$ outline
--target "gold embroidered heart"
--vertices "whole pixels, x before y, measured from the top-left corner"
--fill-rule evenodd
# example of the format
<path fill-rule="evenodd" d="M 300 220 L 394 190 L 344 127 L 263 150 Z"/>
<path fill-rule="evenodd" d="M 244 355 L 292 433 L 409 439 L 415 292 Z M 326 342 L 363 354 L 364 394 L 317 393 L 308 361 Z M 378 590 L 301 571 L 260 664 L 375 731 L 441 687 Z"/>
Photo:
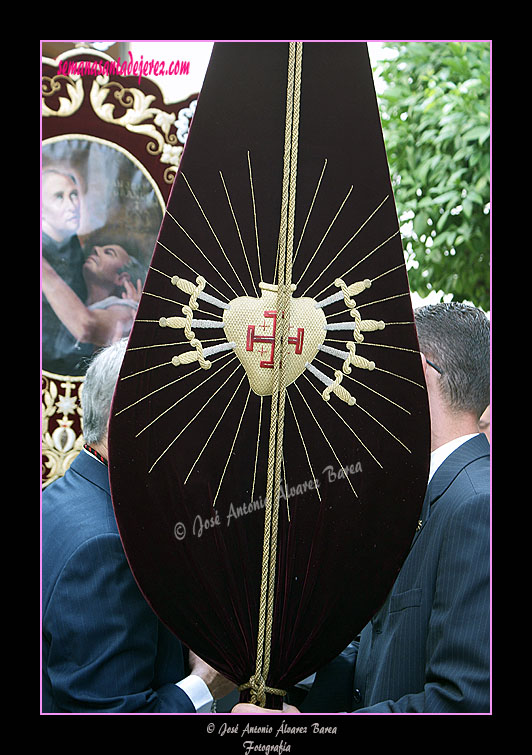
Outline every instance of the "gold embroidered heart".
<path fill-rule="evenodd" d="M 240 297 L 231 301 L 223 316 L 224 329 L 228 342 L 235 342 L 234 351 L 246 371 L 252 390 L 259 395 L 272 395 L 275 337 L 279 315 L 277 311 L 277 285 L 260 282 L 259 286 L 262 291 L 261 298 Z M 291 298 L 290 309 L 290 320 L 288 340 L 288 358 L 285 367 L 286 385 L 292 383 L 304 372 L 306 362 L 311 363 L 326 337 L 326 319 L 322 309 L 316 307 L 316 303 L 311 297 Z"/>

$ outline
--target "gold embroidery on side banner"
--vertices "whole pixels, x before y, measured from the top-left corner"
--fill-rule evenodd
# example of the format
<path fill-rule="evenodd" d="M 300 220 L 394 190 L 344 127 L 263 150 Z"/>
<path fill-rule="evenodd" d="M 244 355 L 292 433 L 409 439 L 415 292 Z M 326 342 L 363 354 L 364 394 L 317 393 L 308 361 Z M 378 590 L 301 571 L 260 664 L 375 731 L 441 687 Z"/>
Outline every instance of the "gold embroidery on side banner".
<path fill-rule="evenodd" d="M 82 413 L 80 400 L 83 377 L 64 377 L 43 372 L 42 407 L 42 457 L 43 469 L 42 478 L 44 487 L 63 475 L 80 451 L 83 445 L 83 438 L 81 433 L 80 420 Z"/>
<path fill-rule="evenodd" d="M 124 127 L 131 132 L 144 134 L 153 140 L 148 143 L 146 149 L 152 155 L 160 155 L 160 162 L 169 164 L 164 176 L 167 183 L 172 183 L 178 168 L 183 150 L 176 134 L 169 132 L 176 119 L 176 115 L 151 106 L 154 97 L 143 93 L 140 89 L 124 87 L 116 81 L 109 81 L 109 77 L 99 76 L 94 79 L 90 92 L 90 101 L 95 112 L 103 121 Z M 111 92 L 113 97 L 124 107 L 128 109 L 121 117 L 115 117 L 115 105 L 106 101 Z"/>
<path fill-rule="evenodd" d="M 164 182 L 172 185 L 180 163 L 184 147 L 184 140 L 178 133 L 192 116 L 196 102 L 192 102 L 190 108 L 184 108 L 178 115 L 152 106 L 154 96 L 144 94 L 140 89 L 124 87 L 116 81 L 111 81 L 109 76 L 103 74 L 95 77 L 89 92 L 89 100 L 94 112 L 102 121 L 123 127 L 133 133 L 142 134 L 150 139 L 145 148 L 150 155 L 160 155 L 160 162 L 169 166 L 164 170 Z M 52 76 L 42 76 L 42 117 L 69 117 L 79 110 L 85 99 L 84 78 L 82 74 L 72 72 L 68 74 L 62 73 Z M 115 114 L 115 103 L 108 101 L 111 97 L 126 110 L 120 117 Z M 59 61 L 46 60 L 52 65 L 59 66 Z"/>
<path fill-rule="evenodd" d="M 80 75 L 67 76 L 62 74 L 59 74 L 53 77 L 43 76 L 42 85 L 42 116 L 52 116 L 67 117 L 73 115 L 80 107 L 84 98 L 84 92 L 82 78 Z M 55 109 L 49 106 L 48 103 L 59 94 L 58 99 L 59 106 Z"/>

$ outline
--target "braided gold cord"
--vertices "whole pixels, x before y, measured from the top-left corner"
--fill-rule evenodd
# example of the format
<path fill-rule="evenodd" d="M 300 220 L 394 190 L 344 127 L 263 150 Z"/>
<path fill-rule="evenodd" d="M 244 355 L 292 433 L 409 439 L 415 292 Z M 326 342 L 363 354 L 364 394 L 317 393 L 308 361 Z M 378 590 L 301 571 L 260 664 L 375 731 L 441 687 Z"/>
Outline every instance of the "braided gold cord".
<path fill-rule="evenodd" d="M 254 704 L 258 702 L 263 708 L 266 698 L 266 693 L 282 696 L 286 696 L 286 691 L 281 689 L 270 687 L 266 685 L 262 676 L 253 675 L 248 682 L 239 686 L 237 690 L 241 691 L 248 689 L 252 689 L 250 701 Z"/>
<path fill-rule="evenodd" d="M 266 686 L 270 663 L 274 602 L 280 491 L 283 451 L 286 381 L 286 368 L 290 311 L 295 209 L 302 53 L 302 43 L 289 43 L 288 75 L 281 215 L 279 241 L 277 311 L 280 315 L 275 338 L 273 385 L 271 412 L 262 569 L 257 646 L 256 669 L 249 681 L 238 689 L 251 689 L 251 700 L 264 708 L 267 692 L 283 696 L 286 692 Z"/>

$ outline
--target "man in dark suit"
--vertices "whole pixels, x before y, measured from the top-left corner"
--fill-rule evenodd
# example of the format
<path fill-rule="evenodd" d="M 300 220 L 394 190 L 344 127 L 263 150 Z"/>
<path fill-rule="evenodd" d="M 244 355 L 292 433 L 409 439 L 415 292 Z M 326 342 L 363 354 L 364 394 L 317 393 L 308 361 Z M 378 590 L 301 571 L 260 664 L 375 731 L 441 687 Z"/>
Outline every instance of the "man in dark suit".
<path fill-rule="evenodd" d="M 485 315 L 473 307 L 452 303 L 423 307 L 415 313 L 428 393 L 431 419 L 431 464 L 428 487 L 417 531 L 407 558 L 385 604 L 362 633 L 355 671 L 355 694 L 360 698 L 358 712 L 397 712 L 464 713 L 488 712 L 490 707 L 490 448 L 486 437 L 478 432 L 478 420 L 489 402 L 489 323 Z"/>
<path fill-rule="evenodd" d="M 484 713 L 490 711 L 490 445 L 485 435 L 478 432 L 478 419 L 489 403 L 490 327 L 486 315 L 476 308 L 456 303 L 426 306 L 416 311 L 416 323 L 427 387 L 431 419 L 431 462 L 429 482 L 418 526 L 409 553 L 384 605 L 342 655 L 316 674 L 316 681 L 299 708 L 304 712 L 352 711 L 359 713 Z M 251 706 L 237 705 L 232 712 L 249 714 Z M 284 712 L 299 712 L 289 705 Z"/>
<path fill-rule="evenodd" d="M 114 712 L 119 713 L 192 713 L 210 708 L 211 701 L 228 693 L 233 686 L 190 651 L 188 661 L 190 675 L 186 673 L 183 649 L 179 640 L 161 624 L 141 594 L 129 568 L 118 532 L 111 501 L 107 462 L 107 426 L 113 393 L 127 342 L 122 340 L 99 353 L 88 368 L 82 392 L 83 422 L 85 446 L 64 476 L 45 489 L 42 499 L 42 628 L 42 710 L 46 713 Z"/>

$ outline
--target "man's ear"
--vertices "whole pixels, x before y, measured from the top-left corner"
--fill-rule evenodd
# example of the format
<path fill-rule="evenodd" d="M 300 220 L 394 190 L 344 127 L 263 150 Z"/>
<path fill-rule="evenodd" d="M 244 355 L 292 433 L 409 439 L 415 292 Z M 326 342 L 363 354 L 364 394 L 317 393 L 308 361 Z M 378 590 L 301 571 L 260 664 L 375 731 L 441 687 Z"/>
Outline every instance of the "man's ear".
<path fill-rule="evenodd" d="M 426 358 L 424 354 L 425 353 L 420 352 L 421 359 L 422 363 L 423 372 L 425 377 L 426 377 L 427 368 L 428 366 Z"/>

